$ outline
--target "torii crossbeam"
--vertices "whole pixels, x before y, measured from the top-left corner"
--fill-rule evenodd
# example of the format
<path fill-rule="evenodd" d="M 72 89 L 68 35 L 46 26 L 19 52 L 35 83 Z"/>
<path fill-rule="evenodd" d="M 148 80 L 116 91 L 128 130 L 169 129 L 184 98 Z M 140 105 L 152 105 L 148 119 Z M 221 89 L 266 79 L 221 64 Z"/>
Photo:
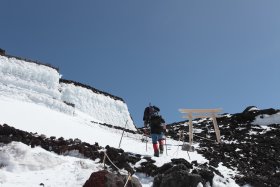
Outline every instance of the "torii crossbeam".
<path fill-rule="evenodd" d="M 220 142 L 220 131 L 217 123 L 216 116 L 217 113 L 221 112 L 221 109 L 179 109 L 180 112 L 187 115 L 183 116 L 183 118 L 188 118 L 189 120 L 189 144 L 192 145 L 193 141 L 193 128 L 192 119 L 199 118 L 212 118 L 216 135 L 217 141 L 219 144 Z"/>

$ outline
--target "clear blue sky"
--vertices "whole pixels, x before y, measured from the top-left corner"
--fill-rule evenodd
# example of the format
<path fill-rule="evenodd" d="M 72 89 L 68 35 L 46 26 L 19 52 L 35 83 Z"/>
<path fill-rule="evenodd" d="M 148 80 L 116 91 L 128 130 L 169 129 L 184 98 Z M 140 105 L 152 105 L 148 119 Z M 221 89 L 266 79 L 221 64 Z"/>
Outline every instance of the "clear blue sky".
<path fill-rule="evenodd" d="M 280 98 L 280 0 L 236 0 L 232 1 L 220 0 L 152 0 L 85 0 L 81 1 L 73 0 L 51 0 L 47 1 L 29 0 L 7 0 L 1 1 L 0 10 L 1 21 L 0 26 L 0 48 L 5 49 L 8 54 L 24 57 L 50 64 L 59 68 L 64 79 L 74 80 L 123 98 L 126 102 L 136 125 L 142 126 L 143 111 L 149 102 L 161 108 L 161 113 L 168 123 L 182 121 L 178 108 L 222 108 L 224 113 L 233 113 L 242 112 L 248 105 L 254 105 L 260 108 L 279 108 Z"/>

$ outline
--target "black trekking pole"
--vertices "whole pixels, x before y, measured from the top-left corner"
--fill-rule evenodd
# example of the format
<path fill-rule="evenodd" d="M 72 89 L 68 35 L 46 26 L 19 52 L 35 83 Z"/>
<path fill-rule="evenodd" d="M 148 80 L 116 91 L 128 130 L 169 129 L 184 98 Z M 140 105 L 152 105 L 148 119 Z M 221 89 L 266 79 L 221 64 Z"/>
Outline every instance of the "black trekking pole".
<path fill-rule="evenodd" d="M 124 128 L 122 134 L 119 144 L 119 147 L 117 148 L 120 148 L 122 140 L 124 133 L 128 120 L 127 120 Z"/>

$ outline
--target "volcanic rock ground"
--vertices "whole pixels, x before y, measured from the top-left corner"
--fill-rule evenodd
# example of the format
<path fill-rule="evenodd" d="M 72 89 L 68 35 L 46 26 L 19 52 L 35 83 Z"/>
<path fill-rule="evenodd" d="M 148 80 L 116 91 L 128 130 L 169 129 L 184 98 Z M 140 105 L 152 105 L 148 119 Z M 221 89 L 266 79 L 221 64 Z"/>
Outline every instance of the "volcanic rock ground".
<path fill-rule="evenodd" d="M 209 165 L 216 168 L 221 161 L 226 167 L 238 170 L 239 176 L 238 174 L 235 179 L 239 185 L 249 184 L 256 187 L 263 187 L 267 186 L 280 187 L 280 124 L 272 124 L 267 126 L 269 130 L 265 129 L 258 125 L 252 125 L 253 120 L 259 115 L 270 115 L 278 113 L 280 111 L 275 109 L 257 110 L 248 110 L 253 107 L 248 107 L 241 113 L 230 115 L 225 115 L 216 119 L 218 123 L 222 137 L 221 138 L 222 143 L 218 145 L 215 141 L 216 137 L 213 127 L 213 122 L 209 119 L 203 121 L 198 124 L 194 123 L 194 129 L 201 129 L 202 131 L 196 134 L 195 132 L 194 141 L 199 142 L 199 147 L 196 151 L 210 160 Z M 186 122 L 187 121 L 180 122 L 169 125 L 167 135 L 175 139 L 179 140 L 179 130 L 183 130 L 182 124 Z M 188 137 L 185 132 L 185 141 L 188 142 Z M 184 132 L 188 131 L 185 126 Z"/>

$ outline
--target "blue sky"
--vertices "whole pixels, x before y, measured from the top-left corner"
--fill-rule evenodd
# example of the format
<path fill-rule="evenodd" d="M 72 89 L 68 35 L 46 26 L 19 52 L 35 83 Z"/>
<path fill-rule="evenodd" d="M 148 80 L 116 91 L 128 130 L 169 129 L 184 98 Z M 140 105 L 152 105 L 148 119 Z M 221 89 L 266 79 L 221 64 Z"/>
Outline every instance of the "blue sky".
<path fill-rule="evenodd" d="M 232 1 L 218 0 L 203 0 L 199 1 L 181 0 L 143 0 L 139 1 L 129 0 L 86 0 L 82 1 L 66 0 L 39 1 L 35 0 L 22 1 L 18 0 L 1 1 L 0 12 L 1 19 L 0 30 L 0 48 L 5 49 L 8 54 L 24 57 L 50 64 L 59 68 L 64 79 L 74 80 L 123 98 L 127 104 L 135 123 L 139 126 L 143 125 L 142 118 L 144 109 L 149 102 L 161 108 L 161 113 L 168 123 L 182 121 L 178 108 L 222 108 L 224 113 L 233 113 L 242 112 L 247 106 L 252 105 L 262 108 L 279 108 L 280 98 L 280 70 L 280 0 L 236 0 Z"/>

